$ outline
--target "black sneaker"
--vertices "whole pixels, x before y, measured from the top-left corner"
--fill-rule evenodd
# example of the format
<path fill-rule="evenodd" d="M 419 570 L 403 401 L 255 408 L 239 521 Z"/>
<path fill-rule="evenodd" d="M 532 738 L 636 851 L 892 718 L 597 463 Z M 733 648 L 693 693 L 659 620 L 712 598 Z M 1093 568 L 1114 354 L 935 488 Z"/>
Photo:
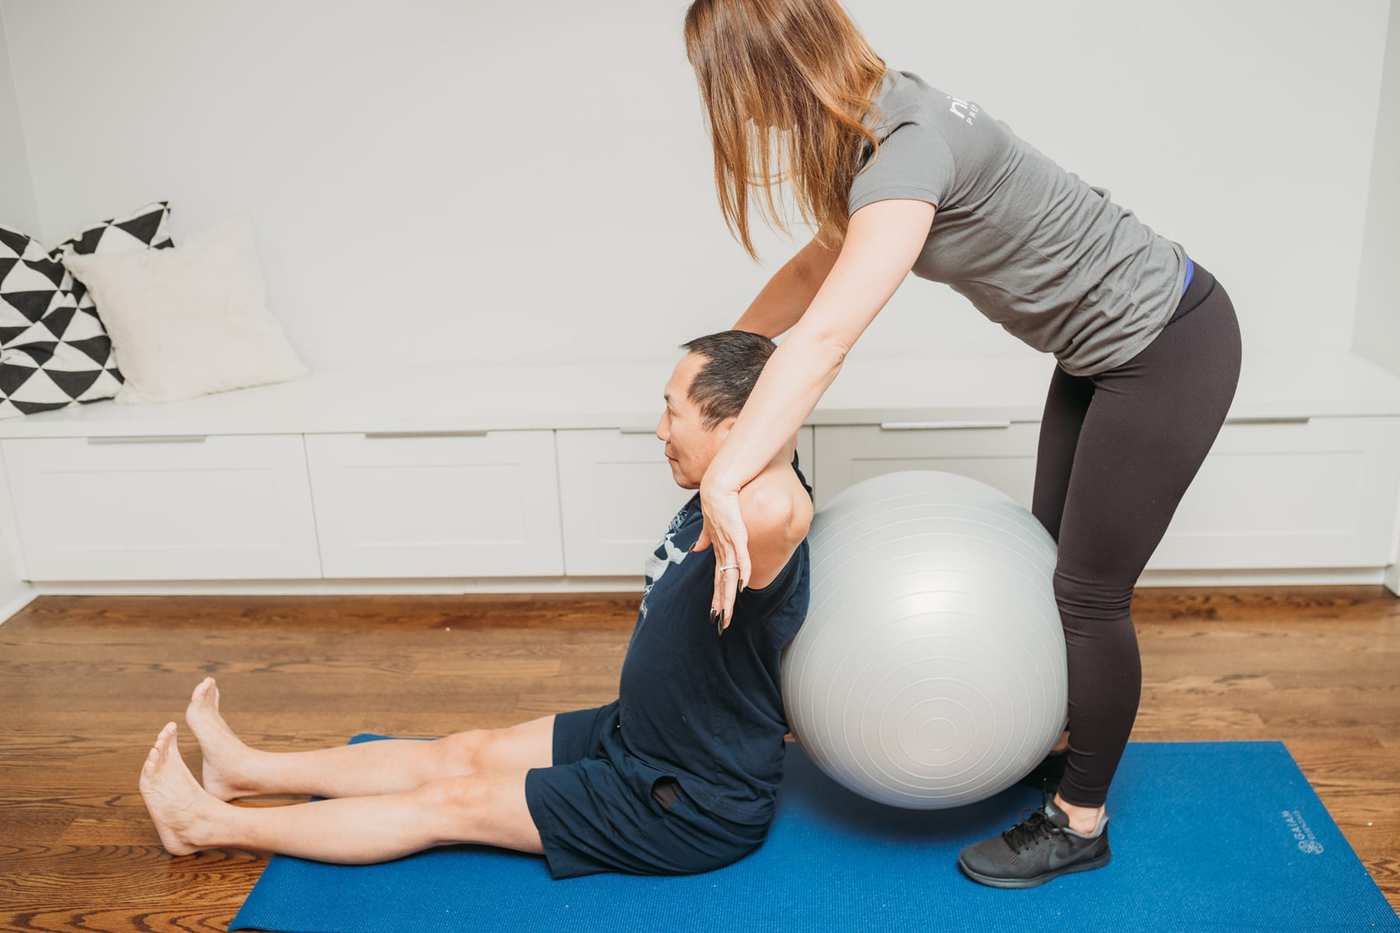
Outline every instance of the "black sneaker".
<path fill-rule="evenodd" d="M 974 844 L 962 850 L 958 860 L 959 868 L 971 879 L 990 886 L 1006 888 L 1021 888 L 1037 886 L 1063 874 L 1095 869 L 1108 865 L 1110 854 L 1107 825 L 1103 826 L 1098 836 L 1086 838 L 1070 831 L 1068 815 L 1047 794 L 1043 807 L 1032 811 L 1027 819 L 995 837 Z M 1105 824 L 1108 817 L 1105 813 L 1100 818 Z"/>
<path fill-rule="evenodd" d="M 1066 767 L 1067 751 L 1065 752 L 1048 754 L 1034 769 L 1018 781 L 1018 784 L 1033 787 L 1052 798 L 1063 778 Z"/>

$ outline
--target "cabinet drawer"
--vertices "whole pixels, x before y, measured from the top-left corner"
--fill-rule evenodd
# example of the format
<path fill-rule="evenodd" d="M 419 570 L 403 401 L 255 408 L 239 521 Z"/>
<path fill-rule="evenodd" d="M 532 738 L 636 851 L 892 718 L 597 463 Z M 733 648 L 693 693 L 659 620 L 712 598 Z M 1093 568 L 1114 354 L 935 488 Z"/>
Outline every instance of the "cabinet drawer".
<path fill-rule="evenodd" d="M 1328 418 L 1226 423 L 1177 510 L 1162 541 L 1146 567 L 1157 570 L 1346 567 L 1377 567 L 1389 564 L 1400 485 L 1400 417 Z"/>
<path fill-rule="evenodd" d="M 522 430 L 433 434 L 345 434 L 307 435 L 306 444 L 324 572 L 326 577 L 445 577 L 555 575 L 563 573 L 553 431 Z"/>
<path fill-rule="evenodd" d="M 650 429 L 633 431 L 611 430 L 558 430 L 559 480 L 563 514 L 566 571 L 570 575 L 643 575 L 647 558 L 664 536 L 668 520 L 697 490 L 677 486 L 667 461 L 663 444 Z M 813 469 L 812 427 L 806 425 L 798 431 L 798 456 L 800 467 L 815 490 L 820 488 Z"/>
<path fill-rule="evenodd" d="M 880 474 L 905 470 L 943 471 L 968 476 L 999 489 L 1030 509 L 1039 422 L 992 421 L 965 422 L 889 423 L 882 425 L 817 426 L 815 437 L 816 469 L 822 480 L 815 486 L 817 509 L 823 508 L 836 494 L 850 485 Z"/>
<path fill-rule="evenodd" d="M 151 580 L 313 578 L 321 576 L 301 436 L 250 435 L 242 436 L 7 439 L 2 444 L 28 574 L 33 580 Z"/>

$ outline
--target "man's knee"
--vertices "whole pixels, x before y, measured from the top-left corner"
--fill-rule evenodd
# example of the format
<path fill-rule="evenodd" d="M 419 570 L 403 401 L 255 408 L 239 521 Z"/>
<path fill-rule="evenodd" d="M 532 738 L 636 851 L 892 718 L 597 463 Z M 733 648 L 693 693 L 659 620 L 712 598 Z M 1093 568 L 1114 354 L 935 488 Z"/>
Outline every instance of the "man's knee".
<path fill-rule="evenodd" d="M 444 777 L 427 782 L 420 786 L 417 792 L 438 811 L 446 815 L 457 816 L 466 816 L 480 810 L 484 803 L 484 784 L 473 775 L 464 774 Z"/>
<path fill-rule="evenodd" d="M 506 773 L 457 775 L 428 782 L 416 789 L 420 802 L 434 814 L 441 828 L 440 838 L 444 842 L 478 843 L 537 853 L 542 852 L 542 843 L 525 798 L 523 776 Z"/>
<path fill-rule="evenodd" d="M 449 734 L 434 741 L 439 744 L 443 762 L 442 773 L 444 777 L 472 774 L 484 769 L 489 765 L 490 748 L 496 729 L 472 729 Z"/>
<path fill-rule="evenodd" d="M 472 837 L 476 832 L 486 805 L 484 784 L 469 773 L 439 778 L 422 784 L 415 792 L 423 804 L 433 812 L 442 829 L 442 836 L 445 840 L 464 841 Z"/>

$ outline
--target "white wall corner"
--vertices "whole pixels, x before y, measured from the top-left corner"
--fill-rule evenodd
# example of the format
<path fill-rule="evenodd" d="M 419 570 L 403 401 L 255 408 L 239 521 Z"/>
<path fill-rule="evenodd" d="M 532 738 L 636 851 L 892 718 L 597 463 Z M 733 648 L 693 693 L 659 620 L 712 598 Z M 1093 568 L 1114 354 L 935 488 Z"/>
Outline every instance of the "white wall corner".
<path fill-rule="evenodd" d="M 2 625 L 26 606 L 39 595 L 33 587 L 25 583 L 19 583 L 6 591 L 8 595 L 0 599 L 0 625 Z"/>
<path fill-rule="evenodd" d="M 2 455 L 0 457 L 0 624 L 28 604 L 38 593 L 28 581 L 27 582 L 12 495 Z"/>
<path fill-rule="evenodd" d="M 0 165 L 7 167 L 0 175 L 0 223 L 33 236 L 39 236 L 37 199 L 15 81 L 13 74 L 8 36 L 5 26 L 3 4 L 0 4 L 0 126 L 7 128 L 0 136 Z"/>
<path fill-rule="evenodd" d="M 1400 597 L 1400 506 L 1397 506 L 1397 512 L 1394 525 L 1395 538 L 1392 544 L 1390 555 L 1390 563 L 1386 569 L 1383 581 L 1384 585 L 1393 593 Z"/>
<path fill-rule="evenodd" d="M 1353 351 L 1400 376 L 1400 172 L 1395 171 L 1400 162 L 1400 0 L 1391 0 L 1369 182 L 1357 292 L 1352 344 Z"/>
<path fill-rule="evenodd" d="M 2 4 L 0 4 L 0 126 L 6 127 L 6 132 L 0 134 L 0 163 L 7 167 L 0 175 L 0 222 L 32 235 L 39 234 L 37 203 L 11 66 L 11 57 Z M 26 605 L 37 595 L 34 588 L 21 578 L 18 543 L 9 496 L 0 468 L 0 498 L 3 502 L 0 512 L 0 625 Z"/>

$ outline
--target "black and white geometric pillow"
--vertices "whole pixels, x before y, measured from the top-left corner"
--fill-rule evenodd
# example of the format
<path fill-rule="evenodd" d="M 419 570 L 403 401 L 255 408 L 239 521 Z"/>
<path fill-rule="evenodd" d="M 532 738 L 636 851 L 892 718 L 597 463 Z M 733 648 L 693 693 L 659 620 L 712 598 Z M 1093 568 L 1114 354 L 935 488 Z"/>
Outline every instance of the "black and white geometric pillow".
<path fill-rule="evenodd" d="M 0 419 L 112 397 L 123 382 L 112 346 L 87 287 L 71 275 L 61 261 L 65 249 L 80 254 L 127 252 L 174 247 L 169 231 L 169 205 L 165 201 L 148 204 L 124 217 L 106 219 L 47 251 L 31 237 L 0 225 Z"/>

